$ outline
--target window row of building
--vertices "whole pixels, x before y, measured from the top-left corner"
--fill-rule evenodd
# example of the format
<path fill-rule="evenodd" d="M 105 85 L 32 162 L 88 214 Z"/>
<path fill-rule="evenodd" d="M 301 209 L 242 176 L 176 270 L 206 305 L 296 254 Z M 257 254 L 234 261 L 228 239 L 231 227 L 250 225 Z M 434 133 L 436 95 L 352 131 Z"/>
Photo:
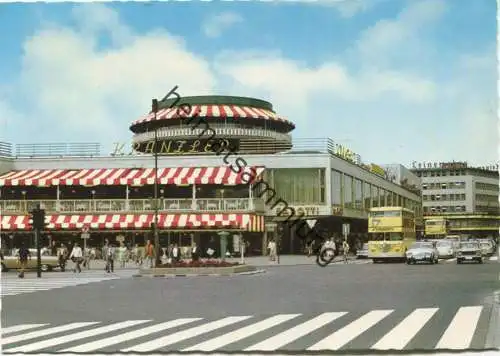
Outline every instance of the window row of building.
<path fill-rule="evenodd" d="M 428 195 L 430 194 L 425 194 L 421 197 L 423 197 L 423 201 L 464 201 L 466 198 L 466 194 L 436 194 Z"/>
<path fill-rule="evenodd" d="M 423 209 L 424 214 L 429 213 L 433 213 L 460 212 L 465 212 L 466 210 L 466 206 L 464 205 L 450 205 L 448 206 L 438 206 L 432 207 L 424 206 Z"/>
<path fill-rule="evenodd" d="M 498 203 L 488 204 L 490 205 L 476 204 L 475 207 L 475 211 L 477 212 L 488 213 L 492 214 L 499 215 L 499 208 Z"/>
<path fill-rule="evenodd" d="M 480 194 L 476 194 L 475 197 L 476 201 L 489 202 L 497 202 L 498 204 L 498 196 L 496 195 Z"/>
<path fill-rule="evenodd" d="M 497 192 L 499 192 L 499 186 L 498 184 L 494 184 L 477 182 L 475 184 L 475 188 L 479 190 L 487 190 Z"/>
<path fill-rule="evenodd" d="M 418 177 L 431 177 L 452 176 L 463 176 L 467 175 L 466 170 L 462 169 L 463 170 L 446 170 L 426 171 L 419 171 L 415 173 Z"/>
<path fill-rule="evenodd" d="M 493 228 L 498 227 L 498 221 L 494 219 L 489 220 L 487 219 L 452 219 L 449 224 L 450 228 L 464 228 L 487 227 L 491 227 Z"/>
<path fill-rule="evenodd" d="M 437 183 L 426 183 L 422 184 L 422 189 L 427 190 L 435 190 L 454 189 L 465 189 L 466 187 L 466 183 L 464 182 L 439 182 Z"/>

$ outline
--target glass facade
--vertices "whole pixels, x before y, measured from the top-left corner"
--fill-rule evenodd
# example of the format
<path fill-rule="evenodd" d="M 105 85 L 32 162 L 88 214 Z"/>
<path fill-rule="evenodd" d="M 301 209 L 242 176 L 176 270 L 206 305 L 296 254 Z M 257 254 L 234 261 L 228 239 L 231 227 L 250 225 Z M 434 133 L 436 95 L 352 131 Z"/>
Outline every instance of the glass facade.
<path fill-rule="evenodd" d="M 372 195 L 371 194 L 372 185 L 370 183 L 364 182 L 363 190 L 364 202 L 364 208 L 367 209 L 371 208 L 372 201 L 371 200 Z"/>
<path fill-rule="evenodd" d="M 359 210 L 361 210 L 364 208 L 363 199 L 363 191 L 362 193 L 363 186 L 362 181 L 356 178 L 355 181 L 354 186 L 355 204 L 355 208 Z"/>
<path fill-rule="evenodd" d="M 343 182 L 342 177 L 342 173 L 338 171 L 332 169 L 332 205 L 337 206 L 343 206 L 343 191 L 342 184 Z"/>
<path fill-rule="evenodd" d="M 321 205 L 325 203 L 324 178 L 320 177 L 326 173 L 324 169 L 307 169 L 274 169 L 272 173 L 272 182 L 271 186 L 276 192 L 276 197 L 279 197 L 292 205 L 297 204 Z"/>
<path fill-rule="evenodd" d="M 332 205 L 349 209 L 366 210 L 372 207 L 393 206 L 401 206 L 415 211 L 418 217 L 420 210 L 419 202 L 411 200 L 372 184 L 366 182 L 343 173 L 336 170 L 331 170 L 331 187 Z M 325 169 L 308 168 L 304 169 L 273 169 L 268 172 L 269 186 L 273 188 L 276 192 L 276 196 L 286 201 L 291 205 L 324 205 L 326 202 L 326 195 L 325 190 L 327 187 L 325 173 Z"/>
<path fill-rule="evenodd" d="M 347 208 L 354 208 L 353 195 L 353 177 L 348 175 L 344 175 L 344 207 Z"/>

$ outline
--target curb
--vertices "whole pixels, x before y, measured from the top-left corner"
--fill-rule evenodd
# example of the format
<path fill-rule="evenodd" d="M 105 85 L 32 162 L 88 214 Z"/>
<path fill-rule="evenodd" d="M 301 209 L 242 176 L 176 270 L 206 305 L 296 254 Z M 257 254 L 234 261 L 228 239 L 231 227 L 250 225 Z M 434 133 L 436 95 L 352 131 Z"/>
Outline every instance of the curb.
<path fill-rule="evenodd" d="M 188 274 L 190 275 L 182 274 L 158 274 L 144 275 L 138 274 L 132 275 L 132 277 L 137 278 L 145 277 L 150 278 L 168 278 L 191 277 L 214 277 L 229 276 L 252 275 L 263 273 L 267 272 L 266 271 L 262 269 L 258 269 L 260 270 L 245 272 L 237 273 L 215 274 Z"/>

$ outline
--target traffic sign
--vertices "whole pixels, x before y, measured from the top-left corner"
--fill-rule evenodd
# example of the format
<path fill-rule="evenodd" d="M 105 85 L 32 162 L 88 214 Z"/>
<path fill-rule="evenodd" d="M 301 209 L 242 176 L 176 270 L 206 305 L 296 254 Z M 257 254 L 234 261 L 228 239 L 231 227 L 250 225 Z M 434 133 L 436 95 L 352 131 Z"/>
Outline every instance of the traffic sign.
<path fill-rule="evenodd" d="M 307 223 L 309 227 L 310 228 L 312 229 L 315 225 L 317 221 L 316 219 L 310 219 L 312 220 L 307 220 Z"/>
<path fill-rule="evenodd" d="M 350 224 L 348 223 L 344 223 L 342 227 L 343 227 L 343 235 L 346 236 L 350 234 Z"/>
<path fill-rule="evenodd" d="M 81 238 L 84 239 L 88 239 L 90 238 L 90 234 L 88 232 L 84 232 L 81 234 Z"/>

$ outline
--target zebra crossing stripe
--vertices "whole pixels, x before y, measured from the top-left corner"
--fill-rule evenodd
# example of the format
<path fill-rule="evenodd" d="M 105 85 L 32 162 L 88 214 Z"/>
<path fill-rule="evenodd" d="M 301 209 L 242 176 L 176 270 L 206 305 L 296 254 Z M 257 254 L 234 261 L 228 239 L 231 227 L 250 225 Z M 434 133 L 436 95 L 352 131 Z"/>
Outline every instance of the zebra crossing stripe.
<path fill-rule="evenodd" d="M 395 349 L 396 350 L 402 350 L 425 325 L 438 310 L 440 308 L 421 308 L 414 311 L 403 320 L 394 328 L 374 345 L 373 344 L 372 349 L 385 350 Z"/>
<path fill-rule="evenodd" d="M 213 351 L 232 343 L 236 342 L 285 322 L 301 315 L 302 314 L 280 314 L 239 329 L 221 336 L 182 350 L 182 352 L 193 351 Z"/>
<path fill-rule="evenodd" d="M 169 335 L 156 339 L 122 350 L 124 352 L 147 352 L 159 349 L 172 344 L 188 339 L 201 335 L 244 320 L 251 318 L 253 316 L 240 316 L 238 317 L 229 317 L 205 324 Z"/>
<path fill-rule="evenodd" d="M 17 342 L 36 338 L 46 336 L 57 333 L 67 331 L 73 331 L 76 329 L 100 323 L 98 322 L 77 322 L 75 323 L 67 324 L 60 326 L 55 327 L 32 332 L 26 334 L 22 334 L 0 339 L 2 340 L 0 341 L 1 345 L 9 344 Z"/>
<path fill-rule="evenodd" d="M 471 342 L 479 320 L 483 307 L 481 306 L 470 306 L 468 307 L 461 307 L 455 315 L 453 319 L 436 346 L 437 348 L 456 349 L 465 349 L 469 348 Z"/>
<path fill-rule="evenodd" d="M 324 313 L 314 318 L 292 328 L 247 348 L 243 351 L 274 351 L 306 335 L 347 314 L 347 312 L 334 312 L 330 313 Z"/>
<path fill-rule="evenodd" d="M 31 329 L 48 325 L 49 324 L 45 323 L 43 324 L 26 324 L 18 325 L 10 327 L 2 328 L 1 331 L 2 334 L 12 333 L 16 332 L 23 331 Z"/>
<path fill-rule="evenodd" d="M 185 318 L 183 319 L 178 319 L 154 325 L 137 330 L 95 341 L 83 344 L 60 351 L 63 352 L 70 352 L 74 353 L 81 352 L 90 352 L 104 348 L 113 345 L 139 338 L 158 332 L 166 330 L 204 319 L 202 318 Z"/>
<path fill-rule="evenodd" d="M 89 337 L 100 335 L 105 333 L 122 329 L 152 321 L 150 320 L 133 320 L 131 321 L 121 322 L 94 329 L 88 330 L 74 334 L 70 334 L 55 338 L 45 340 L 9 349 L 8 351 L 11 353 L 22 353 L 31 352 L 47 348 L 66 343 Z"/>
<path fill-rule="evenodd" d="M 375 310 L 369 312 L 346 326 L 330 335 L 307 349 L 312 351 L 325 350 L 337 350 L 339 349 L 383 319 L 393 312 L 395 310 Z"/>

